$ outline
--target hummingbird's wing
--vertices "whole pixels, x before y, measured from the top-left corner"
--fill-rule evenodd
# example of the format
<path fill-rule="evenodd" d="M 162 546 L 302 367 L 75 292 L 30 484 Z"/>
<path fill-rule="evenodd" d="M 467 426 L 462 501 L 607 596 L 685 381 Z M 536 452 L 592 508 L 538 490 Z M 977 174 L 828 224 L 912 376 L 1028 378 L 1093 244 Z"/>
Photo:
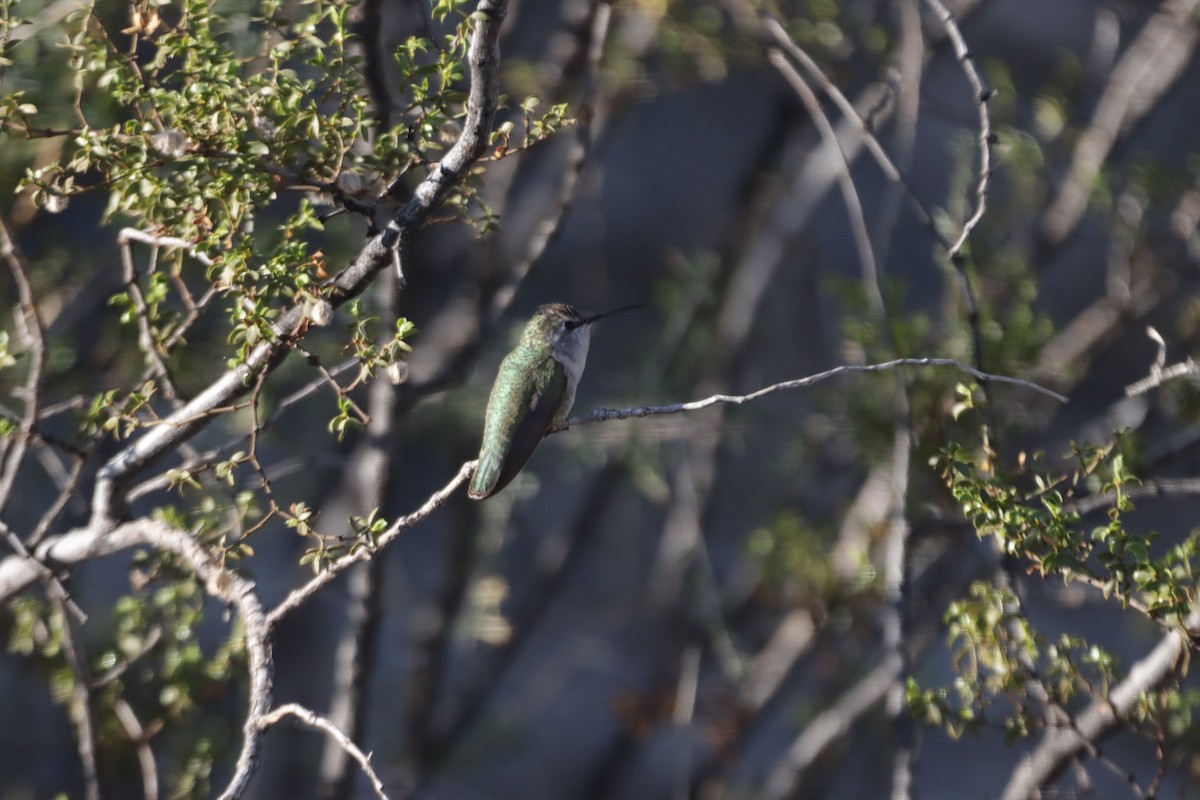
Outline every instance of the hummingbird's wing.
<path fill-rule="evenodd" d="M 531 362 L 520 366 L 534 379 L 505 381 L 497 379 L 489 399 L 482 448 L 468 494 L 473 499 L 483 499 L 503 489 L 522 468 L 546 434 L 563 400 L 567 384 L 564 367 L 550 355 L 532 357 Z M 506 373 L 506 367 L 518 365 L 501 364 L 501 374 Z M 508 358 L 521 358 L 524 354 L 515 352 Z"/>

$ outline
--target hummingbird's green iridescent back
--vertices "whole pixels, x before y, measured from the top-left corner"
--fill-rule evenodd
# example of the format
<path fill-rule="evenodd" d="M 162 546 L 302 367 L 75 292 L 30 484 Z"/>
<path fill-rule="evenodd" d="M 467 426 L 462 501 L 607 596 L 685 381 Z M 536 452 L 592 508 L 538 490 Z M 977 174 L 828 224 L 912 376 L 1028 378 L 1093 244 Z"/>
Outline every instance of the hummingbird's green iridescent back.
<path fill-rule="evenodd" d="M 567 393 L 567 377 L 565 367 L 555 359 L 549 336 L 553 332 L 539 329 L 542 322 L 536 317 L 530 323 L 519 345 L 503 360 L 489 398 L 479 462 L 467 494 L 473 499 L 482 499 L 504 488 L 521 469 L 553 424 L 561 423 L 569 408 L 563 403 Z"/>

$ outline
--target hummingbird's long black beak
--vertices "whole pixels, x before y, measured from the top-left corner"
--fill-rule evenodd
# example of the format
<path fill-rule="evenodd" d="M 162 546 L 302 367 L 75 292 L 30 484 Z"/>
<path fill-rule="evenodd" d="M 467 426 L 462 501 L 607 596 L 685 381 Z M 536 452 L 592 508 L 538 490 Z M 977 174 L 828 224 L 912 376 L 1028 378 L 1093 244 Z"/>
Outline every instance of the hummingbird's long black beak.
<path fill-rule="evenodd" d="M 592 315 L 584 318 L 579 324 L 584 325 L 589 325 L 603 318 L 622 312 L 632 310 L 646 306 L 648 303 L 640 303 L 621 307 L 608 311 Z"/>

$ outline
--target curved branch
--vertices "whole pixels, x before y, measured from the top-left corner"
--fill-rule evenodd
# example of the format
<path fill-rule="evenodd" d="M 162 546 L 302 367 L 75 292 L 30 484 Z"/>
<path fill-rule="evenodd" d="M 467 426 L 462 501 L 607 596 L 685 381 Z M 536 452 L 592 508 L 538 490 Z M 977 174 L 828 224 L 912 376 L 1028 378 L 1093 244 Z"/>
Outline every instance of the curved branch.
<path fill-rule="evenodd" d="M 835 165 L 837 181 L 842 194 L 864 281 L 870 293 L 870 300 L 881 320 L 886 320 L 887 316 L 880 288 L 877 262 L 871 240 L 862 203 L 851 173 L 850 160 L 838 142 L 837 133 L 823 109 L 815 92 L 787 59 L 782 49 L 772 48 L 768 53 L 768 59 L 783 76 L 799 97 L 816 129 L 826 152 L 823 157 Z M 869 149 L 875 137 L 867 137 L 866 141 Z"/>
<path fill-rule="evenodd" d="M 388 800 L 383 784 L 371 764 L 371 754 L 364 754 L 335 723 L 296 703 L 287 703 L 275 709 L 261 719 L 261 726 L 265 728 L 275 724 L 287 716 L 292 716 L 311 727 L 325 731 L 347 753 L 357 761 L 371 782 L 375 794 L 382 800 Z"/>
<path fill-rule="evenodd" d="M 263 718 L 271 704 L 273 664 L 266 618 L 252 582 L 229 570 L 193 536 L 160 520 L 144 518 L 112 527 L 93 525 L 48 539 L 29 558 L 13 556 L 0 561 L 0 601 L 5 600 L 40 579 L 44 564 L 71 566 L 139 546 L 151 547 L 172 553 L 183 559 L 203 583 L 208 594 L 234 608 L 243 623 L 249 664 L 249 709 L 243 725 L 244 738 L 233 776 L 221 796 L 222 800 L 232 800 L 242 794 L 257 769 L 260 755 Z"/>
<path fill-rule="evenodd" d="M 370 557 L 435 510 L 474 472 L 475 460 L 464 463 L 452 480 L 418 509 L 393 523 L 378 539 L 374 547 L 365 547 L 339 560 L 303 586 L 293 591 L 268 616 L 255 592 L 253 583 L 228 569 L 192 535 L 158 520 L 144 518 L 113 526 L 95 524 L 48 539 L 31 554 L 0 559 L 0 604 L 46 576 L 47 566 L 66 568 L 142 545 L 170 552 L 182 558 L 204 583 L 207 594 L 235 608 L 243 623 L 249 662 L 249 708 L 243 725 L 244 739 L 233 777 L 220 796 L 222 800 L 234 800 L 242 795 L 258 767 L 263 732 L 284 713 L 295 713 L 284 707 L 271 712 L 273 663 L 269 639 L 272 625 L 347 568 Z M 377 785 L 379 780 L 368 771 Z"/>

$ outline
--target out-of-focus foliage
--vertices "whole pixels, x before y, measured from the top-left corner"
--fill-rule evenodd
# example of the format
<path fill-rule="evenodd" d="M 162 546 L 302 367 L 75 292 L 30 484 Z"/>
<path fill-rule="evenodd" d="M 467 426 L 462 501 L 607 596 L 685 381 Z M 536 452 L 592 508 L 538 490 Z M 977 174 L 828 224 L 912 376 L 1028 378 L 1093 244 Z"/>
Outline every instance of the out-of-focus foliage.
<path fill-rule="evenodd" d="M 503 314 L 522 285 L 653 301 L 604 371 L 612 391 L 646 404 L 753 389 L 801 369 L 914 357 L 950 358 L 1073 393 L 1068 414 L 1103 395 L 1079 434 L 1025 388 L 929 369 L 865 376 L 702 416 L 674 415 L 548 445 L 504 494 L 476 507 L 449 501 L 435 534 L 414 544 L 387 596 L 400 635 L 380 663 L 402 667 L 367 687 L 375 760 L 432 796 L 521 771 L 530 780 L 569 775 L 546 796 L 663 796 L 643 787 L 683 774 L 670 793 L 781 797 L 769 776 L 856 676 L 903 652 L 905 709 L 882 710 L 901 732 L 905 713 L 958 737 L 995 733 L 1028 748 L 1124 680 L 1132 658 L 1056 616 L 1053 590 L 1108 613 L 1147 640 L 1184 625 L 1195 609 L 1200 533 L 1145 529 L 1134 497 L 1194 444 L 1200 393 L 1187 381 L 1160 388 L 1153 401 L 1111 397 L 1076 380 L 1104 372 L 1105 348 L 1153 315 L 1171 343 L 1196 343 L 1200 305 L 1183 294 L 1200 247 L 1181 221 L 1200 214 L 1197 156 L 1109 158 L 1089 185 L 1087 270 L 1055 275 L 1070 247 L 1040 240 L 1045 210 L 1061 187 L 1108 73 L 1065 49 L 1031 69 L 1016 57 L 979 57 L 992 97 L 965 96 L 961 76 L 920 89 L 911 142 L 892 118 L 900 95 L 947 53 L 942 22 L 927 14 L 915 61 L 905 61 L 901 4 L 799 0 L 789 3 L 640 2 L 587 5 L 586 25 L 566 2 L 561 21 L 518 19 L 487 152 L 450 192 L 428 241 L 403 243 L 414 259 L 411 320 L 358 296 L 334 310 L 329 280 L 455 146 L 465 118 L 474 3 L 437 0 L 413 24 L 389 18 L 386 67 L 366 62 L 364 43 L 385 38 L 359 17 L 373 4 L 310 0 L 105 0 L 63 14 L 34 0 L 0 0 L 0 213 L 30 235 L 32 289 L 50 323 L 34 433 L 21 434 L 33 361 L 24 322 L 0 329 L 0 467 L 19 441 L 55 454 L 38 466 L 62 492 L 61 507 L 20 512 L 50 520 L 27 544 L 85 520 L 96 469 L 274 337 L 287 308 L 303 310 L 303 343 L 132 492 L 131 508 L 190 533 L 214 562 L 277 589 L 354 554 L 374 557 L 400 501 L 361 503 L 348 463 L 375 432 L 369 396 L 385 382 L 397 385 L 388 491 L 411 503 L 477 447 L 478 400 L 448 391 L 514 339 L 521 325 Z M 113 609 L 85 625 L 61 596 L 23 596 L 11 605 L 1 633 L 78 731 L 91 730 L 104 781 L 136 783 L 138 747 L 150 746 L 171 797 L 207 797 L 235 756 L 248 651 L 241 627 L 213 632 L 222 615 L 178 557 L 139 551 L 101 588 Z M 839 144 L 881 262 L 873 278 L 855 238 L 810 115 L 771 67 L 770 17 L 849 94 L 882 88 Z M 1158 775 L 1187 756 L 1198 695 L 1180 668 L 1142 694 L 1120 724 L 1153 742 Z M 279 647 L 323 702 L 334 623 L 320 620 Z M 528 721 L 576 703 L 605 723 L 560 765 L 564 736 Z M 542 274 L 504 272 L 537 242 L 563 235 L 569 243 Z M 869 133 L 893 153 L 909 186 L 881 180 L 854 137 Z M 992 119 L 990 189 L 980 198 L 978 103 Z M 805 765 L 814 772 L 888 775 L 873 739 L 849 769 Z M 944 251 L 985 198 L 989 209 L 953 264 Z M 586 56 L 599 7 L 613 17 L 600 59 Z M 308 752 L 299 750 L 287 779 L 315 786 Z M 32 475 L 15 496 L 49 506 Z M 554 203 L 573 231 L 534 218 Z M 880 645 L 891 618 L 911 641 Z M 534 23 L 545 48 L 516 43 Z M 687 755 L 663 769 L 661 751 L 677 746 Z M 571 693 L 592 679 L 603 687 L 580 701 Z M 312 395 L 315 411 L 278 420 Z M 554 622 L 551 647 L 529 640 Z M 825 774 L 828 796 L 850 793 Z"/>

